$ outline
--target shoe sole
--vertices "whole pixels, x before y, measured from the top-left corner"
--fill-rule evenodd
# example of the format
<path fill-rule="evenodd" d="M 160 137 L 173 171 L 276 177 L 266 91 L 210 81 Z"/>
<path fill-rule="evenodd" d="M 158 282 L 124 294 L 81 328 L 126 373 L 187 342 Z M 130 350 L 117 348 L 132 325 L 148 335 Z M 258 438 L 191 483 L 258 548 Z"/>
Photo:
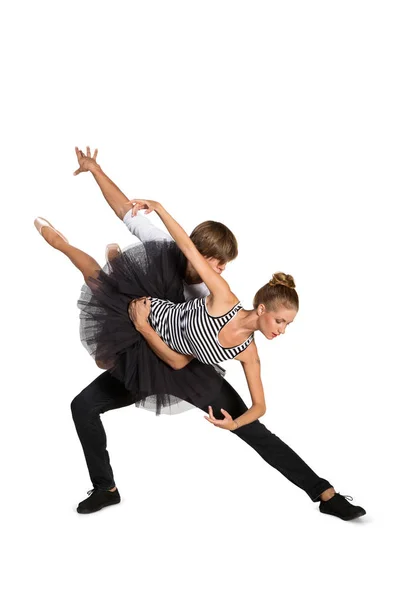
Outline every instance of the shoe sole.
<path fill-rule="evenodd" d="M 120 498 L 118 501 L 110 502 L 105 503 L 93 510 L 82 510 L 84 511 L 79 510 L 79 507 L 76 509 L 79 514 L 91 514 L 99 511 L 106 507 L 118 504 L 119 502 L 120 504 Z"/>
<path fill-rule="evenodd" d="M 320 510 L 321 513 L 340 518 L 342 520 L 348 521 L 353 520 L 362 516 L 366 515 L 366 512 L 363 508 L 362 511 L 354 515 L 347 517 L 345 517 L 331 513 L 332 512 L 327 512 Z"/>

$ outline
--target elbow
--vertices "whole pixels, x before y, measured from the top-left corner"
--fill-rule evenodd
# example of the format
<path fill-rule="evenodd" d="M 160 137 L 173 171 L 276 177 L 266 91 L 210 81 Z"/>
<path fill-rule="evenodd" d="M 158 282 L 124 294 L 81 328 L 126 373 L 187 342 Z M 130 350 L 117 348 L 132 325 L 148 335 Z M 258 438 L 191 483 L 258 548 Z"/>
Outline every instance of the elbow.
<path fill-rule="evenodd" d="M 117 217 L 122 221 L 123 221 L 125 216 L 128 212 L 129 211 L 129 207 L 125 209 L 125 208 L 126 207 L 122 208 L 118 207 L 120 208 L 115 209 L 114 212 Z"/>
<path fill-rule="evenodd" d="M 171 367 L 176 371 L 183 369 L 188 363 L 188 361 L 184 360 L 175 360 L 171 365 Z"/>
<path fill-rule="evenodd" d="M 129 213 L 131 213 L 132 209 L 132 205 L 129 201 L 128 201 L 121 206 L 118 206 L 114 211 L 117 217 L 122 221 L 124 221 L 124 217 Z"/>
<path fill-rule="evenodd" d="M 107 362 L 103 360 L 95 359 L 96 365 L 101 369 L 107 370 L 111 368 L 112 367 L 112 363 L 109 361 Z"/>
<path fill-rule="evenodd" d="M 184 368 L 187 365 L 180 363 L 176 363 L 174 362 L 171 366 L 173 370 L 178 371 Z"/>

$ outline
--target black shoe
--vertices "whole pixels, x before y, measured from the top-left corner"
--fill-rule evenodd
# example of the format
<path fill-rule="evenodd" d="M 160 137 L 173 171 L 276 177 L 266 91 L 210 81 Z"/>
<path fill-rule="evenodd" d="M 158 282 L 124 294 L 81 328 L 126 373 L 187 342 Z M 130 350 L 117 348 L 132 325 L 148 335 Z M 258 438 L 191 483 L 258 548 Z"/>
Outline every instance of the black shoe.
<path fill-rule="evenodd" d="M 347 500 L 353 500 L 352 496 L 346 496 L 336 493 L 330 500 L 320 502 L 319 510 L 323 513 L 335 516 L 347 521 L 360 517 L 366 514 L 366 512 L 362 507 L 353 505 Z"/>
<path fill-rule="evenodd" d="M 107 506 L 119 503 L 121 499 L 117 488 L 114 492 L 102 490 L 94 489 L 88 492 L 89 497 L 83 501 L 78 504 L 77 511 L 78 513 L 85 514 L 92 513 L 98 511 Z"/>

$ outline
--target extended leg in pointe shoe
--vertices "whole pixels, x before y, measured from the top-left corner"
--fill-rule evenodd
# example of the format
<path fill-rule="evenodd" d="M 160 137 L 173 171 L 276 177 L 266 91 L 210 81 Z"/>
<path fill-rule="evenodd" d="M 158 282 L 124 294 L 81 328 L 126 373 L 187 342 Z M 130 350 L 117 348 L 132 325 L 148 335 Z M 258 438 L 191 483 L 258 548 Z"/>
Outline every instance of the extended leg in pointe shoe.
<path fill-rule="evenodd" d="M 42 231 L 43 227 L 48 227 L 51 229 L 61 237 L 64 242 L 69 243 L 68 241 L 63 234 L 54 228 L 50 223 L 50 222 L 45 219 L 41 217 L 37 217 L 34 221 L 34 224 L 39 233 L 43 236 Z"/>
<path fill-rule="evenodd" d="M 82 274 L 86 282 L 97 277 L 98 273 L 101 269 L 100 265 L 91 256 L 79 249 L 70 245 L 66 237 L 57 230 L 45 219 L 39 217 L 35 219 L 34 224 L 37 229 L 42 236 L 51 246 L 67 256 L 74 265 Z"/>

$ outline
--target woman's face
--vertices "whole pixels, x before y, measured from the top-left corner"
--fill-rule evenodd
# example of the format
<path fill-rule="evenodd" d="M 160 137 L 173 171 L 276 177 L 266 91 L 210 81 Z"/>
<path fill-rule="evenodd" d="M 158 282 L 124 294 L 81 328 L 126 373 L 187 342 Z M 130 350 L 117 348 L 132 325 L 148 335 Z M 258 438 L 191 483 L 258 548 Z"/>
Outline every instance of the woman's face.
<path fill-rule="evenodd" d="M 280 335 L 284 334 L 288 325 L 292 323 L 297 314 L 296 309 L 288 309 L 281 305 L 274 310 L 267 312 L 264 305 L 260 304 L 257 308 L 258 322 L 259 329 L 267 339 L 271 340 Z"/>

